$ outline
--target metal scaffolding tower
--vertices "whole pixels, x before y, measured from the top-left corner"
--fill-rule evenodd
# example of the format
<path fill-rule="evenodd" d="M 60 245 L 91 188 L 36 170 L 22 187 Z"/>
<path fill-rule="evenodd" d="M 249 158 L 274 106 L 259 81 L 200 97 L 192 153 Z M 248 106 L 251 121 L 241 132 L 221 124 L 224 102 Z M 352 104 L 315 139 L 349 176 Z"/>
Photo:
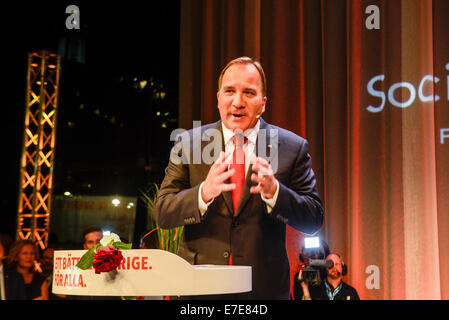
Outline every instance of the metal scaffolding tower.
<path fill-rule="evenodd" d="M 41 51 L 28 54 L 28 62 L 24 135 L 22 156 L 21 160 L 20 181 L 19 200 L 17 224 L 17 239 L 31 239 L 42 249 L 46 248 L 48 244 L 50 221 L 50 215 L 52 188 L 52 178 L 55 147 L 56 123 L 60 66 L 60 56 L 46 51 Z"/>

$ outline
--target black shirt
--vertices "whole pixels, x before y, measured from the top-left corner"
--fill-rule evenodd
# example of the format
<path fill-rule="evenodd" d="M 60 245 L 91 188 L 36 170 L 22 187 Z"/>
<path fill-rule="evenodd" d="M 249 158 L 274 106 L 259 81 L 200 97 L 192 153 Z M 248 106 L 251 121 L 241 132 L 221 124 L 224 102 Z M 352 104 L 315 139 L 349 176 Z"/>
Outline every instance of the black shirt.
<path fill-rule="evenodd" d="M 27 284 L 25 284 L 27 299 L 31 300 L 42 295 L 41 287 L 44 281 L 46 281 L 46 278 L 42 275 L 38 273 L 33 273 L 33 278 L 31 282 Z"/>
<path fill-rule="evenodd" d="M 342 281 L 338 287 L 333 290 L 333 287 L 325 280 L 318 285 L 309 285 L 309 289 L 310 295 L 312 300 L 331 300 L 330 295 L 332 298 L 333 295 L 333 300 L 360 300 L 357 291 L 351 286 Z M 298 282 L 297 277 L 295 277 L 294 287 L 293 292 L 295 300 L 301 300 L 303 296 L 303 291 L 299 281 Z M 327 290 L 326 283 L 329 288 Z"/>
<path fill-rule="evenodd" d="M 14 270 L 5 268 L 3 265 L 3 271 L 5 290 L 6 300 L 25 300 L 27 299 L 26 295 L 26 291 L 25 284 L 22 274 L 19 273 Z"/>

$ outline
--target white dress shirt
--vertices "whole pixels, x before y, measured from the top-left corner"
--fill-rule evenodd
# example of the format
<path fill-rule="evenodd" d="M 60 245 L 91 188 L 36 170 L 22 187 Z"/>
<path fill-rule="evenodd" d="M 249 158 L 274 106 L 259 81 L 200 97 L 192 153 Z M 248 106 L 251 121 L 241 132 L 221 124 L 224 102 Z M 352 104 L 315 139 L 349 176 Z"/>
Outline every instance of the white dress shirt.
<path fill-rule="evenodd" d="M 243 150 L 245 154 L 245 176 L 246 176 L 250 165 L 250 161 L 249 161 L 254 154 L 258 134 L 260 126 L 260 119 L 253 128 L 245 130 L 243 134 L 247 139 L 243 146 Z M 235 147 L 232 138 L 235 135 L 233 131 L 225 127 L 222 121 L 222 129 L 224 138 L 225 146 L 225 152 L 233 153 Z M 276 202 L 278 196 L 279 188 L 279 184 L 276 178 L 276 191 L 272 199 L 267 199 L 261 195 L 262 200 L 266 203 L 267 207 L 267 212 L 270 213 Z M 202 182 L 200 186 L 198 196 L 199 209 L 202 216 L 207 210 L 208 206 L 212 203 L 214 199 L 212 199 L 207 205 L 203 200 L 201 194 L 203 184 Z"/>

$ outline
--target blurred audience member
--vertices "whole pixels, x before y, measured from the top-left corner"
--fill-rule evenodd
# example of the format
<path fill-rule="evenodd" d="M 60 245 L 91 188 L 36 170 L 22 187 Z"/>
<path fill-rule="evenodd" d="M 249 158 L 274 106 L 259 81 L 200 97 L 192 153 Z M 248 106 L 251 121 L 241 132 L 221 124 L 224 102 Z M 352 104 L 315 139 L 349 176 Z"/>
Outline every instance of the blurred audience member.
<path fill-rule="evenodd" d="M 57 300 L 64 299 L 67 297 L 64 295 L 57 295 L 52 293 L 53 274 L 54 258 L 54 252 L 55 248 L 51 246 L 48 246 L 42 253 L 42 255 L 40 261 L 40 265 L 42 273 L 42 274 L 46 279 L 48 283 L 49 299 L 52 300 Z"/>
<path fill-rule="evenodd" d="M 3 262 L 5 261 L 12 243 L 12 238 L 7 234 L 0 234 L 0 296 L 1 300 L 26 300 L 26 293 L 25 284 L 22 275 L 15 271 L 7 268 Z"/>
<path fill-rule="evenodd" d="M 87 250 L 92 248 L 96 246 L 99 243 L 103 236 L 101 227 L 96 226 L 91 226 L 84 230 L 83 235 L 83 249 Z"/>
<path fill-rule="evenodd" d="M 34 270 L 37 257 L 37 250 L 34 242 L 30 240 L 18 240 L 12 244 L 6 260 L 7 267 L 15 270 L 22 275 L 25 283 L 26 293 L 28 300 L 48 300 L 48 283 L 44 276 Z"/>

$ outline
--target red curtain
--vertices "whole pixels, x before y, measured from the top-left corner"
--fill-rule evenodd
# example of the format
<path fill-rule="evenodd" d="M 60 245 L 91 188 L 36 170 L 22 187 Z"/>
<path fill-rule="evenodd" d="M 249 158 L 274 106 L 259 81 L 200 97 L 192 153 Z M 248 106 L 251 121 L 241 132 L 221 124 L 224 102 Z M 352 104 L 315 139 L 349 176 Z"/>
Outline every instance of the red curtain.
<path fill-rule="evenodd" d="M 325 224 L 318 234 L 329 244 L 331 250 L 341 254 L 348 266 L 349 272 L 345 280 L 357 289 L 362 299 L 449 299 L 449 293 L 449 241 L 449 62 L 449 2 L 445 0 L 259 0 L 181 1 L 181 27 L 179 127 L 191 129 L 193 119 L 208 123 L 219 119 L 216 103 L 217 78 L 221 69 L 230 59 L 245 55 L 260 59 L 268 78 L 268 102 L 264 120 L 288 129 L 308 139 L 319 191 L 326 208 Z M 299 248 L 304 235 L 288 228 L 288 249 L 293 274 L 297 269 Z"/>

